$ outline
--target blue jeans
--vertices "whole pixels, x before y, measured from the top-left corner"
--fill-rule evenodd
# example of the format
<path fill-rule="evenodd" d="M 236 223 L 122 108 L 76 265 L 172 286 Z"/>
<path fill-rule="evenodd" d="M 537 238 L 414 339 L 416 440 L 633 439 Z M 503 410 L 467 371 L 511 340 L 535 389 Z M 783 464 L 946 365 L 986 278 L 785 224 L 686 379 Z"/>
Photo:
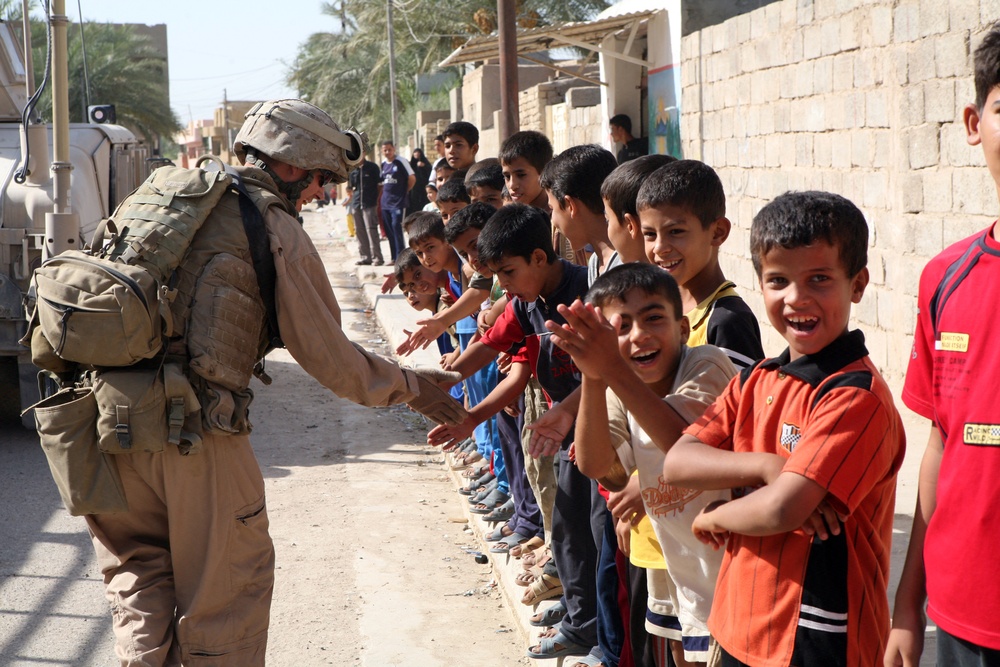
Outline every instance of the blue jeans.
<path fill-rule="evenodd" d="M 395 261 L 399 253 L 406 248 L 403 234 L 402 223 L 404 213 L 404 209 L 383 209 L 381 211 L 383 223 L 390 247 L 391 261 Z"/>

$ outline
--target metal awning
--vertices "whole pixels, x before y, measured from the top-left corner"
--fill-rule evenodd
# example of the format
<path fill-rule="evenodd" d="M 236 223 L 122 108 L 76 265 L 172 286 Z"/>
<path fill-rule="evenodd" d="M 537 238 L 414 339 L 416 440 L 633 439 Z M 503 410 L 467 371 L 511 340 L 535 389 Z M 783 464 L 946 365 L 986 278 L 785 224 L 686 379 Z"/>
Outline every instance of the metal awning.
<path fill-rule="evenodd" d="M 633 41 L 650 17 L 663 9 L 641 11 L 583 22 L 571 22 L 517 31 L 517 56 L 536 62 L 540 61 L 525 56 L 543 51 L 570 46 L 597 52 L 609 57 L 621 59 L 647 68 L 652 65 L 649 61 L 626 55 L 630 49 Z M 439 66 L 446 67 L 499 58 L 499 36 L 495 33 L 490 35 L 472 38 L 449 55 Z M 628 38 L 622 54 L 599 46 L 601 41 L 610 34 L 628 31 Z"/>

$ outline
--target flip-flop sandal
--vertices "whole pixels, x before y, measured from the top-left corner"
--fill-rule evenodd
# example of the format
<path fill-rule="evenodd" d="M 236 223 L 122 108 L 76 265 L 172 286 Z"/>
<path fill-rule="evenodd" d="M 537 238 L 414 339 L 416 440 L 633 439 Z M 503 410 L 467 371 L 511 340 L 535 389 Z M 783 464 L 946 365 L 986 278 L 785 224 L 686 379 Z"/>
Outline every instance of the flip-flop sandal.
<path fill-rule="evenodd" d="M 484 521 L 491 523 L 505 522 L 510 520 L 514 514 L 514 502 L 512 498 L 509 498 L 505 503 L 483 517 Z M 527 541 L 528 537 L 527 537 L 522 541 Z"/>
<path fill-rule="evenodd" d="M 526 555 L 535 550 L 544 546 L 544 541 L 541 537 L 535 536 L 530 539 L 525 543 L 513 546 L 509 553 L 513 558 L 518 559 Z"/>
<path fill-rule="evenodd" d="M 459 489 L 459 493 L 462 495 L 469 496 L 477 492 L 480 488 L 484 487 L 495 479 L 495 476 L 491 473 L 488 472 L 478 478 L 471 480 L 468 485 Z"/>
<path fill-rule="evenodd" d="M 453 441 L 442 446 L 442 451 L 448 452 L 460 450 L 463 450 L 470 442 L 474 444 L 474 440 L 472 438 L 468 438 L 460 442 Z"/>
<path fill-rule="evenodd" d="M 508 553 L 510 548 L 515 545 L 526 541 L 530 538 L 515 532 L 497 541 L 495 545 L 491 547 L 490 552 L 495 553 Z"/>
<path fill-rule="evenodd" d="M 484 515 L 488 514 L 502 505 L 509 499 L 509 495 L 496 488 L 478 503 L 469 509 L 471 513 Z"/>
<path fill-rule="evenodd" d="M 515 579 L 515 583 L 520 586 L 528 587 L 533 583 L 537 576 L 531 572 L 525 571 L 516 575 Z"/>
<path fill-rule="evenodd" d="M 537 627 L 551 627 L 560 622 L 566 613 L 566 608 L 560 601 L 553 605 L 529 618 L 530 625 Z"/>
<path fill-rule="evenodd" d="M 521 602 L 526 605 L 534 605 L 541 601 L 561 596 L 563 592 L 563 587 L 560 580 L 556 577 L 543 573 L 540 577 L 536 578 L 522 597 Z M 589 653 L 589 646 L 587 650 Z"/>
<path fill-rule="evenodd" d="M 488 465 L 478 467 L 471 467 L 462 473 L 463 476 L 471 480 L 476 479 L 491 473 Z"/>
<path fill-rule="evenodd" d="M 576 660 L 572 667 L 605 667 L 605 663 L 603 658 L 603 654 L 598 647 L 594 647 L 589 654 Z M 595 655 L 595 651 L 600 654 Z"/>
<path fill-rule="evenodd" d="M 547 548 L 534 550 L 530 553 L 525 555 L 521 560 L 525 571 L 537 567 L 541 567 L 551 559 L 551 550 Z"/>
<path fill-rule="evenodd" d="M 486 542 L 491 543 L 500 541 L 504 539 L 509 536 L 504 531 L 506 524 L 499 526 L 492 532 L 484 538 Z"/>
<path fill-rule="evenodd" d="M 473 495 L 469 496 L 468 501 L 470 505 L 475 505 L 481 502 L 495 490 L 498 488 L 498 481 L 493 480 L 477 490 Z"/>
<path fill-rule="evenodd" d="M 533 659 L 547 659 L 558 658 L 571 655 L 576 656 L 584 656 L 589 654 L 591 647 L 569 641 L 562 633 L 558 633 L 553 637 L 540 638 L 537 645 L 538 651 L 533 650 L 534 647 L 528 649 L 527 656 Z"/>

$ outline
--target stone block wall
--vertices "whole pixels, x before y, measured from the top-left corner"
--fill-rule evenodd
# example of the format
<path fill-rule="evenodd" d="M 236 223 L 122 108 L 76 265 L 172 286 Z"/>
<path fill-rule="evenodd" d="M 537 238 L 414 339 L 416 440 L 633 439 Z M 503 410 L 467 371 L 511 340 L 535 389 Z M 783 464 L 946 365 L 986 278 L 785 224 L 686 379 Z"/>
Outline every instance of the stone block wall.
<path fill-rule="evenodd" d="M 869 266 L 872 280 L 861 304 L 855 307 L 852 325 L 864 329 L 872 357 L 896 391 L 900 389 L 912 341 L 919 274 L 926 261 L 947 245 L 987 226 L 998 213 L 997 192 L 979 148 L 967 145 L 961 110 L 974 99 L 971 56 L 983 32 L 1000 16 L 1000 1 L 988 0 L 779 0 L 756 10 L 684 36 L 681 47 L 682 106 L 681 133 L 685 157 L 700 159 L 717 169 L 726 190 L 733 231 L 722 252 L 722 266 L 760 318 L 766 353 L 777 354 L 785 345 L 769 326 L 748 254 L 751 217 L 766 203 L 787 190 L 825 189 L 848 197 L 864 211 L 870 227 Z"/>

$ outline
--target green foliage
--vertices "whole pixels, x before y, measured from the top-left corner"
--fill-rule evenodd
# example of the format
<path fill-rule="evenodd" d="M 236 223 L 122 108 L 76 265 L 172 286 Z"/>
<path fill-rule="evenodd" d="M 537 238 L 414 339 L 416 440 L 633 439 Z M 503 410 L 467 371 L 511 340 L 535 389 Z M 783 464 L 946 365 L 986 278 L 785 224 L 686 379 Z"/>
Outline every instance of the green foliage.
<path fill-rule="evenodd" d="M 323 3 L 323 12 L 341 20 L 342 30 L 336 33 L 314 33 L 300 48 L 288 79 L 289 84 L 297 89 L 300 96 L 328 111 L 339 124 L 355 126 L 368 132 L 374 142 L 390 136 L 392 124 L 389 82 L 389 61 L 386 20 L 386 2 L 373 0 L 341 0 Z M 415 84 L 416 74 L 435 72 L 438 64 L 469 38 L 495 31 L 497 2 L 493 0 L 393 0 L 393 16 L 398 122 L 402 139 L 414 127 L 415 113 L 421 106 Z M 609 5 L 605 0 L 525 0 L 517 2 L 517 19 L 520 27 L 532 27 L 564 21 L 587 20 Z M 433 95 L 431 99 L 440 102 L 447 99 L 446 92 Z M 454 68 L 458 80 L 460 72 Z"/>
<path fill-rule="evenodd" d="M 158 137 L 169 137 L 182 128 L 169 105 L 163 55 L 154 49 L 145 36 L 136 33 L 126 26 L 89 22 L 84 22 L 87 61 L 91 104 L 115 104 L 118 123 L 127 126 L 152 142 Z M 74 23 L 68 26 L 67 42 L 70 119 L 74 122 L 86 122 L 87 95 L 84 74 L 80 26 Z M 44 74 L 46 42 L 46 26 L 44 22 L 33 20 L 31 26 L 36 85 L 40 85 Z M 38 112 L 45 121 L 51 121 L 51 80 L 37 107 Z"/>

